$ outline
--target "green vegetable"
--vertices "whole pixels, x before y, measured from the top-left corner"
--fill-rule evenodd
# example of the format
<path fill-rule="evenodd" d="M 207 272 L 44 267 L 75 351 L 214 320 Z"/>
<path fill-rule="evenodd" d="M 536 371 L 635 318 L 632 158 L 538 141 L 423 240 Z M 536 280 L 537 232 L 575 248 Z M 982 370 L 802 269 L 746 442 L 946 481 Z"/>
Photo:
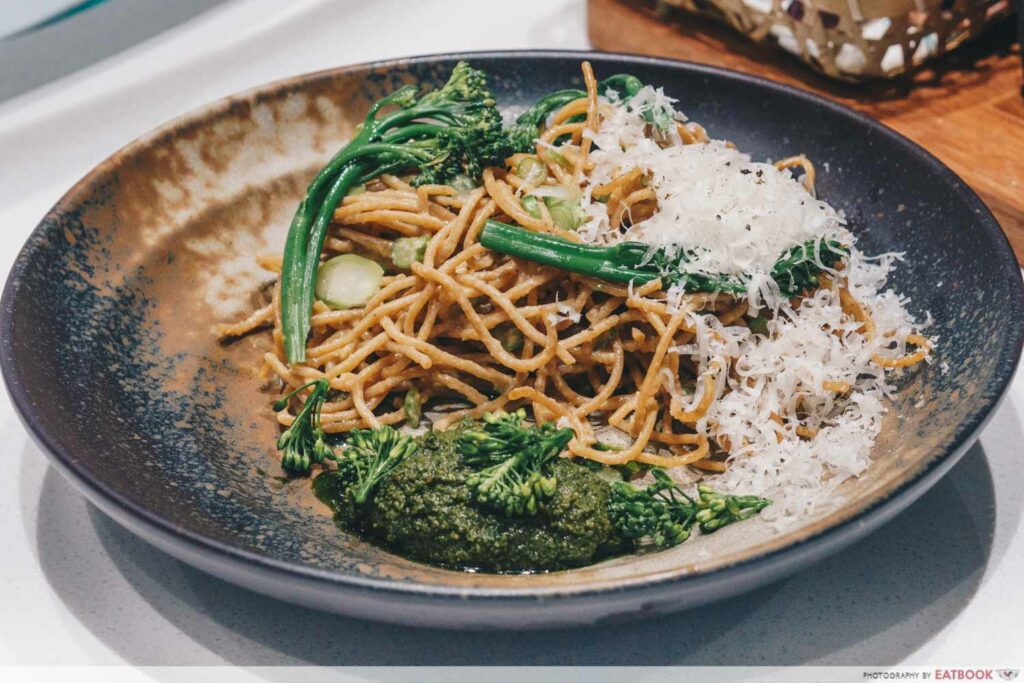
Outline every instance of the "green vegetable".
<path fill-rule="evenodd" d="M 586 91 L 579 89 L 564 89 L 547 94 L 541 98 L 516 119 L 516 124 L 508 130 L 513 140 L 517 151 L 526 151 L 533 148 L 539 127 L 545 122 L 550 115 L 566 104 L 586 96 Z M 626 74 L 617 74 L 598 82 L 598 94 L 605 95 L 612 89 L 624 100 L 631 98 L 643 87 L 643 83 L 634 76 Z M 584 117 L 573 117 L 578 121 Z"/>
<path fill-rule="evenodd" d="M 320 412 L 330 386 L 326 379 L 318 379 L 299 387 L 272 404 L 275 411 L 280 411 L 286 408 L 291 398 L 304 389 L 312 387 L 311 391 L 293 422 L 280 436 L 277 442 L 277 449 L 283 452 L 281 465 L 284 470 L 293 474 L 306 474 L 310 472 L 312 463 L 322 463 L 327 459 L 336 459 L 333 450 L 327 445 L 320 421 Z"/>
<path fill-rule="evenodd" d="M 769 335 L 768 323 L 768 319 L 763 317 L 758 316 L 756 317 L 746 317 L 746 321 L 751 332 L 762 335 Z"/>
<path fill-rule="evenodd" d="M 444 432 L 430 432 L 417 439 L 417 451 L 403 460 L 381 484 L 364 507 L 356 510 L 347 499 L 347 488 L 334 471 L 322 472 L 313 483 L 315 495 L 335 510 L 337 522 L 350 531 L 357 531 L 365 538 L 409 559 L 454 568 L 506 572 L 555 570 L 586 565 L 626 549 L 608 519 L 609 485 L 595 474 L 561 457 L 550 464 L 551 475 L 559 480 L 557 489 L 537 516 L 509 517 L 474 503 L 465 480 L 475 472 L 455 447 L 463 429 L 479 429 L 477 421 L 465 421 Z"/>
<path fill-rule="evenodd" d="M 537 130 L 544 123 L 550 115 L 565 105 L 587 95 L 586 92 L 579 89 L 564 89 L 547 94 L 542 97 L 529 108 L 517 117 L 516 124 L 524 129 L 529 138 L 527 145 L 532 146 L 535 142 Z"/>
<path fill-rule="evenodd" d="M 369 259 L 353 254 L 342 254 L 327 261 L 320 266 L 316 282 L 316 297 L 334 309 L 346 309 L 364 306 L 379 290 L 384 274 L 380 265 Z"/>
<path fill-rule="evenodd" d="M 457 174 L 449 183 L 449 185 L 456 190 L 462 192 L 467 192 L 472 190 L 479 186 L 478 182 L 469 176 L 464 174 Z"/>
<path fill-rule="evenodd" d="M 548 209 L 553 222 L 556 227 L 566 230 L 575 230 L 586 221 L 586 217 L 579 203 L 553 197 L 544 197 L 544 202 Z"/>
<path fill-rule="evenodd" d="M 772 277 L 779 286 L 782 293 L 786 296 L 795 296 L 806 290 L 818 287 L 820 283 L 819 276 L 821 271 L 818 261 L 830 268 L 850 254 L 849 249 L 836 241 L 811 239 L 803 244 L 792 248 L 783 254 L 775 263 L 771 272 Z"/>
<path fill-rule="evenodd" d="M 653 468 L 649 465 L 635 461 L 630 461 L 613 467 L 622 475 L 622 478 L 629 481 L 643 476 Z"/>
<path fill-rule="evenodd" d="M 391 259 L 396 267 L 405 270 L 410 269 L 413 262 L 422 262 L 429 240 L 428 236 L 416 236 L 414 237 L 405 237 L 396 239 L 392 244 L 391 251 Z"/>
<path fill-rule="evenodd" d="M 553 223 L 556 227 L 567 230 L 574 230 L 585 222 L 586 217 L 579 203 L 557 197 L 545 196 L 542 200 L 547 207 Z M 524 210 L 534 218 L 541 218 L 541 213 L 537 199 L 534 195 L 525 195 L 520 202 Z"/>
<path fill-rule="evenodd" d="M 771 504 L 770 500 L 756 496 L 746 496 L 724 495 L 716 492 L 706 485 L 698 485 L 699 498 L 698 503 L 699 510 L 695 518 L 703 533 L 711 533 L 733 522 L 746 520 L 758 513 Z"/>
<path fill-rule="evenodd" d="M 375 429 L 355 429 L 350 432 L 348 444 L 341 457 L 337 458 L 339 476 L 346 486 L 349 500 L 357 507 L 364 505 L 369 499 L 375 489 L 402 461 L 416 449 L 416 443 L 411 437 L 402 435 L 390 426 L 383 426 Z"/>
<path fill-rule="evenodd" d="M 770 505 L 769 500 L 755 496 L 728 496 L 717 493 L 705 485 L 698 485 L 698 495 L 696 499 L 689 496 L 660 468 L 652 468 L 651 473 L 656 480 L 645 489 L 639 489 L 626 482 L 612 483 L 612 493 L 609 503 L 609 516 L 613 525 L 624 538 L 630 539 L 636 544 L 647 543 L 658 549 L 668 548 L 683 542 L 690 536 L 694 525 L 698 525 L 702 532 L 711 533 L 731 523 L 748 519 Z"/>
<path fill-rule="evenodd" d="M 492 335 L 501 343 L 503 349 L 510 353 L 516 353 L 522 349 L 524 341 L 524 337 L 521 331 L 512 323 L 506 322 L 498 325 L 491 330 Z"/>
<path fill-rule="evenodd" d="M 639 111 L 644 120 L 651 124 L 656 131 L 663 133 L 671 131 L 675 124 L 677 112 L 669 104 L 657 105 L 645 102 L 639 106 L 631 100 L 644 85 L 639 79 L 629 75 L 621 75 L 611 78 L 618 79 L 615 86 L 609 86 L 619 94 L 619 98 L 629 110 Z"/>
<path fill-rule="evenodd" d="M 536 515 L 544 501 L 554 495 L 558 479 L 545 473 L 546 467 L 565 447 L 574 436 L 573 430 L 567 428 L 559 429 L 552 422 L 536 427 L 524 426 L 525 411 L 520 409 L 513 413 L 500 412 L 484 414 L 481 428 L 463 430 L 456 445 L 469 465 L 484 467 L 469 477 L 467 484 L 475 501 L 484 506 L 511 515 Z"/>
<path fill-rule="evenodd" d="M 524 195 L 520 201 L 521 206 L 528 214 L 534 218 L 540 219 L 542 215 L 537 198 L 532 195 Z"/>
<path fill-rule="evenodd" d="M 406 420 L 406 424 L 414 428 L 419 426 L 422 416 L 422 402 L 420 392 L 413 386 L 406 394 L 403 404 L 403 409 Z"/>
<path fill-rule="evenodd" d="M 538 233 L 489 219 L 480 235 L 480 244 L 491 250 L 547 265 L 613 282 L 642 284 L 661 277 L 665 288 L 679 283 L 686 292 L 722 292 L 732 294 L 743 294 L 747 291 L 743 278 L 726 275 L 711 275 L 684 273 L 679 269 L 691 257 L 683 250 L 674 255 L 663 249 L 654 250 L 648 245 L 637 242 L 623 242 L 608 248 L 572 242 L 553 235 Z M 771 274 L 784 296 L 794 296 L 819 284 L 816 255 L 825 266 L 832 267 L 849 253 L 848 249 L 835 241 L 810 240 L 804 244 L 790 249 L 774 264 Z"/>
<path fill-rule="evenodd" d="M 544 153 L 548 156 L 561 167 L 567 171 L 571 171 L 573 167 L 570 161 L 562 154 L 554 149 L 549 148 Z"/>
<path fill-rule="evenodd" d="M 384 173 L 412 170 L 418 171 L 414 184 L 445 183 L 460 175 L 478 178 L 485 166 L 501 162 L 521 145 L 521 131 L 513 133 L 502 128 L 500 115 L 482 72 L 460 61 L 445 86 L 418 96 L 416 86 L 406 86 L 381 99 L 371 107 L 353 138 L 314 178 L 296 212 L 285 245 L 282 267 L 282 317 L 286 356 L 290 364 L 303 362 L 314 295 L 314 282 L 325 237 L 335 209 L 352 188 Z"/>
<path fill-rule="evenodd" d="M 621 101 L 628 100 L 635 96 L 644 86 L 643 82 L 633 75 L 627 74 L 617 74 L 604 79 L 599 85 L 599 90 L 602 94 L 606 94 L 610 90 L 615 91 Z"/>
<path fill-rule="evenodd" d="M 612 523 L 623 537 L 638 542 L 642 539 L 650 539 L 650 543 L 657 548 L 666 548 L 679 544 L 687 539 L 696 516 L 696 503 L 672 481 L 661 468 L 652 470 L 655 482 L 645 489 L 638 489 L 625 482 L 612 484 L 612 494 L 609 504 L 609 515 Z"/>
<path fill-rule="evenodd" d="M 516 167 L 515 174 L 529 185 L 533 187 L 538 187 L 546 180 L 548 173 L 546 165 L 536 157 L 528 156 L 520 160 Z"/>

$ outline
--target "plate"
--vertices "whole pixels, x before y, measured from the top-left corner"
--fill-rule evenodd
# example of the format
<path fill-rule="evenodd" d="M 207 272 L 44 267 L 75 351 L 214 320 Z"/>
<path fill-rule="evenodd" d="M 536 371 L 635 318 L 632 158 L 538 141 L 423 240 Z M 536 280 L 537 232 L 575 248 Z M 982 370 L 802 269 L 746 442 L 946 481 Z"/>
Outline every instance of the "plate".
<path fill-rule="evenodd" d="M 36 441 L 58 469 L 100 509 L 152 544 L 202 570 L 260 592 L 311 607 L 399 623 L 459 628 L 535 628 L 634 618 L 691 607 L 744 591 L 799 570 L 862 537 L 896 515 L 948 471 L 971 444 L 1011 382 L 1024 339 L 1024 289 L 1016 260 L 996 221 L 967 186 L 928 153 L 880 124 L 832 103 L 788 87 L 714 68 L 660 59 L 581 52 L 504 52 L 433 56 L 356 66 L 301 76 L 230 97 L 161 127 L 108 158 L 71 189 L 38 225 L 16 261 L 0 301 L 0 362 L 13 403 Z M 617 558 L 587 568 L 533 575 L 489 575 L 432 568 L 391 555 L 336 528 L 325 509 L 312 498 L 307 480 L 283 481 L 273 445 L 277 429 L 253 368 L 261 352 L 256 338 L 221 346 L 212 327 L 240 316 L 265 275 L 255 265 L 256 254 L 278 252 L 295 206 L 312 174 L 349 137 L 371 101 L 405 82 L 440 83 L 459 58 L 487 71 L 499 102 L 514 112 L 548 91 L 580 84 L 579 61 L 590 59 L 599 75 L 628 72 L 665 89 L 691 118 L 760 160 L 804 152 L 817 162 L 819 195 L 845 213 L 865 253 L 902 252 L 905 260 L 890 281 L 917 316 L 931 315 L 938 344 L 934 362 L 906 376 L 876 443 L 869 472 L 841 489 L 841 503 L 780 532 L 759 520 L 694 539 L 666 552 Z"/>

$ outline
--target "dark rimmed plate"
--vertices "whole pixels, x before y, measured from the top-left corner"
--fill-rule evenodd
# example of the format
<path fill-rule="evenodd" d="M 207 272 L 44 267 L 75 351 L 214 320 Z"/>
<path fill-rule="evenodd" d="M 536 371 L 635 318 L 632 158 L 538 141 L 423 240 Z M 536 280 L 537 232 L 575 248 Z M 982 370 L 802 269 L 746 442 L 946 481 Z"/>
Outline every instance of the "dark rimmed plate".
<path fill-rule="evenodd" d="M 1016 260 L 996 221 L 964 183 L 921 148 L 864 116 L 800 91 L 736 73 L 673 61 L 595 53 L 509 52 L 435 56 L 343 68 L 290 79 L 223 100 L 162 127 L 115 154 L 83 178 L 43 219 L 20 254 L 2 296 L 0 360 L 9 392 L 31 434 L 61 472 L 104 512 L 165 551 L 217 576 L 295 603 L 376 619 L 449 627 L 531 628 L 643 616 L 685 608 L 735 594 L 791 573 L 853 542 L 897 514 L 949 470 L 975 438 L 1010 383 L 1024 340 L 1024 290 Z M 499 102 L 514 110 L 544 93 L 579 81 L 579 61 L 589 58 L 598 73 L 631 72 L 678 98 L 688 116 L 760 159 L 805 152 L 819 164 L 819 194 L 846 213 L 866 252 L 901 251 L 907 256 L 891 281 L 917 315 L 931 314 L 939 344 L 934 363 L 909 376 L 883 426 L 868 475 L 844 487 L 842 504 L 781 533 L 760 522 L 737 525 L 663 553 L 614 559 L 585 569 L 530 576 L 492 576 L 428 568 L 391 555 L 338 531 L 302 481 L 279 481 L 272 415 L 252 368 L 266 343 L 256 336 L 224 347 L 214 342 L 213 325 L 238 317 L 262 278 L 253 257 L 278 250 L 303 184 L 351 132 L 371 101 L 402 82 L 438 82 L 461 57 L 488 71 Z"/>

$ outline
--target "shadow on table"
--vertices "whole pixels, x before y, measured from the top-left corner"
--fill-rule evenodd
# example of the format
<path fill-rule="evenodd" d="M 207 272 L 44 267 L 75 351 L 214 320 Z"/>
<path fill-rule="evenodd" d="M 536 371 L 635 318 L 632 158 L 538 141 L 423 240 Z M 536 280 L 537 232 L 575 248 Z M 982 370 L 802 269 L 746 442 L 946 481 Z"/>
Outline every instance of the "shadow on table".
<path fill-rule="evenodd" d="M 747 664 L 751 665 L 897 663 L 930 639 L 960 612 L 976 590 L 991 556 L 996 512 L 992 476 L 983 449 L 976 444 L 949 475 L 894 521 L 855 546 L 791 578 L 738 597 L 684 613 L 632 624 L 520 634 L 445 632 L 372 623 L 313 611 L 270 599 L 206 575 L 152 548 L 88 505 L 93 528 L 109 558 L 136 592 L 161 616 L 199 645 L 230 663 L 246 666 L 305 663 L 339 665 L 592 665 Z M 153 644 L 153 614 L 132 614 L 104 598 L 103 566 L 97 570 L 81 559 L 96 546 L 93 537 L 69 532 L 83 507 L 69 485 L 51 468 L 43 483 L 37 528 L 39 561 L 51 586 L 78 620 L 126 661 L 138 664 L 190 664 L 181 659 L 181 643 Z"/>

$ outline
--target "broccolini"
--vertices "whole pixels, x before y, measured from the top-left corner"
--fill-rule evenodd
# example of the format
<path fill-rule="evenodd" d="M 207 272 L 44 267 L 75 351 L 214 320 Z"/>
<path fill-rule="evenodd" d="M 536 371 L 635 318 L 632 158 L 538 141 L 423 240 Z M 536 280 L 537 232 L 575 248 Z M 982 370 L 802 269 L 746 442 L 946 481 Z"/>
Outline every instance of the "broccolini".
<path fill-rule="evenodd" d="M 677 284 L 689 292 L 719 292 L 738 295 L 746 294 L 747 286 L 743 277 L 685 272 L 683 266 L 691 256 L 683 249 L 672 252 L 663 248 L 655 249 L 644 243 L 627 241 L 611 246 L 596 246 L 570 241 L 551 234 L 535 232 L 489 219 L 480 235 L 480 244 L 493 251 L 613 282 L 642 284 L 660 278 L 664 289 Z M 785 252 L 774 264 L 771 274 L 784 296 L 794 296 L 818 285 L 822 265 L 830 269 L 850 253 L 848 249 L 834 240 L 810 240 Z"/>
<path fill-rule="evenodd" d="M 288 362 L 293 365 L 304 360 L 316 279 L 323 244 L 335 209 L 353 188 L 382 174 L 406 170 L 418 170 L 414 184 L 444 183 L 462 175 L 477 179 L 485 166 L 500 163 L 516 149 L 516 136 L 502 128 L 501 115 L 487 86 L 484 73 L 461 61 L 455 66 L 447 83 L 442 87 L 419 96 L 414 85 L 402 87 L 374 104 L 354 136 L 314 178 L 296 212 L 288 234 L 282 264 L 282 312 L 285 349 Z"/>
<path fill-rule="evenodd" d="M 350 432 L 348 443 L 341 456 L 337 458 L 339 475 L 346 488 L 349 500 L 357 507 L 364 506 L 376 488 L 402 461 L 416 450 L 416 443 L 412 437 L 401 434 L 391 427 L 386 425 L 375 429 L 355 429 Z"/>
<path fill-rule="evenodd" d="M 537 513 L 545 500 L 553 495 L 557 486 L 557 479 L 547 473 L 547 466 L 565 447 L 574 436 L 573 430 L 567 428 L 559 429 L 551 422 L 538 426 L 524 425 L 526 414 L 522 408 L 513 413 L 500 412 L 485 414 L 480 429 L 467 429 L 460 434 L 456 444 L 466 463 L 484 468 L 473 473 L 466 481 L 473 499 L 481 505 L 509 515 L 532 515 Z"/>
<path fill-rule="evenodd" d="M 698 486 L 698 494 L 696 499 L 686 493 L 659 467 L 650 471 L 655 481 L 644 489 L 639 489 L 626 482 L 617 482 L 612 485 L 612 493 L 609 503 L 609 515 L 613 525 L 621 535 L 638 545 L 647 544 L 659 549 L 671 547 L 688 539 L 695 524 L 705 533 L 711 533 L 731 523 L 748 519 L 772 503 L 767 499 L 755 496 L 723 495 L 702 484 Z"/>
<path fill-rule="evenodd" d="M 301 409 L 290 426 L 280 436 L 277 442 L 277 449 L 283 452 L 281 465 L 284 470 L 293 474 L 303 475 L 309 473 L 313 463 L 322 463 L 327 459 L 335 459 L 333 451 L 327 443 L 320 422 L 320 412 L 330 387 L 327 379 L 318 379 L 297 388 L 274 403 L 273 407 L 275 411 L 285 410 L 291 398 L 304 389 L 313 387 Z"/>

